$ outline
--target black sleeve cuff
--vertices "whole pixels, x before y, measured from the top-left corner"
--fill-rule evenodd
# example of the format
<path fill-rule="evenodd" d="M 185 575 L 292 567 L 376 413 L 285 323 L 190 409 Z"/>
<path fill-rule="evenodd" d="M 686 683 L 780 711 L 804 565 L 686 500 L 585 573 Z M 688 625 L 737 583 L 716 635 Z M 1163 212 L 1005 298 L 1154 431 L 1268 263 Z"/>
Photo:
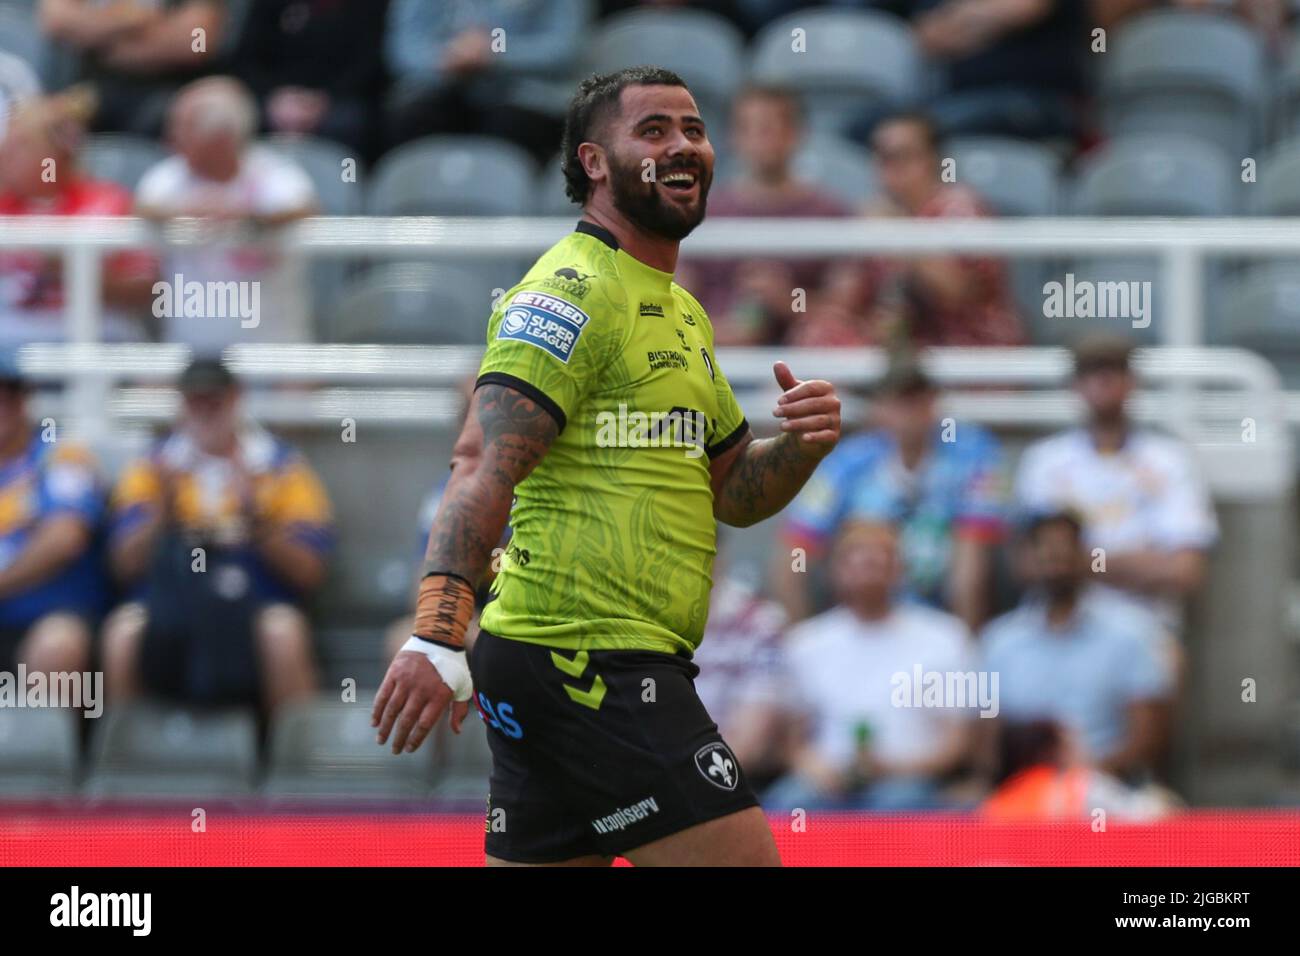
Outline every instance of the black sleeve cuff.
<path fill-rule="evenodd" d="M 517 391 L 535 402 L 554 418 L 558 426 L 558 432 L 563 433 L 567 423 L 566 415 L 556 402 L 531 383 L 503 372 L 489 372 L 479 376 L 475 384 L 475 390 L 487 384 L 498 384 Z"/>
<path fill-rule="evenodd" d="M 747 420 L 743 418 L 740 423 L 725 439 L 705 449 L 710 460 L 717 458 L 740 442 L 749 431 L 749 426 Z"/>

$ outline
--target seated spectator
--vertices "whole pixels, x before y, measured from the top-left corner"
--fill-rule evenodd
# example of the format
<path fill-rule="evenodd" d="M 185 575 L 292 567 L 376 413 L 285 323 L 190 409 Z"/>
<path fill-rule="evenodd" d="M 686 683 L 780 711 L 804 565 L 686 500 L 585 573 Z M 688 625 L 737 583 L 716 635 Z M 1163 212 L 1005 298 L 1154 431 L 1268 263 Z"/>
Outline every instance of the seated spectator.
<path fill-rule="evenodd" d="M 969 632 L 957 618 L 933 609 L 894 600 L 902 570 L 896 530 L 887 525 L 853 522 L 837 538 L 831 572 L 839 605 L 788 632 L 787 663 L 789 688 L 804 719 L 796 729 L 790 772 L 763 796 L 768 807 L 840 810 L 920 810 L 941 805 L 940 787 L 943 779 L 968 759 L 975 702 L 941 701 L 945 706 L 899 706 L 900 678 L 912 679 L 914 673 L 964 674 L 972 671 Z"/>
<path fill-rule="evenodd" d="M 115 184 L 85 177 L 75 165 L 84 121 L 93 108 L 93 98 L 84 87 L 56 95 L 30 98 L 21 102 L 11 114 L 0 150 L 0 216 L 118 216 L 130 213 L 130 195 Z M 40 341 L 57 341 L 66 337 L 62 254 L 49 250 L 0 250 L 0 345 L 11 346 Z M 156 258 L 147 252 L 125 251 L 106 256 L 102 270 L 101 295 L 103 303 L 101 337 L 110 341 L 139 340 L 144 330 L 130 315 L 147 304 L 157 272 Z"/>
<path fill-rule="evenodd" d="M 789 508 L 782 532 L 783 548 L 777 550 L 771 569 L 770 587 L 795 621 L 810 613 L 808 576 L 791 571 L 791 549 L 803 549 L 808 571 L 815 576 L 821 568 L 829 545 L 845 521 L 852 517 L 895 523 L 899 529 L 906 595 L 952 611 L 973 630 L 984 622 L 991 583 L 992 546 L 1003 538 L 1004 526 L 1004 461 L 999 443 L 989 432 L 969 422 L 953 423 L 950 434 L 938 417 L 938 390 L 913 358 L 897 356 L 877 389 L 873 413 L 878 429 L 847 437 L 824 461 Z"/>
<path fill-rule="evenodd" d="M 117 0 L 107 3 L 96 0 L 39 0 L 39 18 L 43 30 L 58 46 L 79 56 L 78 79 L 91 84 L 99 98 L 93 126 L 98 131 L 118 131 L 153 137 L 159 136 L 167 103 L 178 88 L 208 69 L 224 43 L 227 18 L 225 0 Z"/>
<path fill-rule="evenodd" d="M 476 133 L 508 139 L 529 151 L 539 163 L 548 161 L 560 147 L 564 98 L 557 96 L 555 81 L 564 79 L 581 55 L 588 25 L 588 5 L 580 0 L 443 0 L 435 4 L 420 0 L 394 0 L 384 47 L 388 67 L 396 82 L 387 112 L 388 146 L 435 133 Z"/>
<path fill-rule="evenodd" d="M 920 50 L 944 75 L 943 89 L 925 103 L 944 134 L 991 134 L 1030 138 L 1075 138 L 1081 129 L 1082 99 L 1087 90 L 1085 65 L 1090 43 L 1088 9 L 1077 0 L 871 0 L 867 5 L 895 12 L 911 22 Z M 863 141 L 870 135 L 878 114 L 867 114 L 853 124 L 852 133 Z"/>
<path fill-rule="evenodd" d="M 777 88 L 751 87 L 739 93 L 733 106 L 731 140 L 740 168 L 738 176 L 711 190 L 708 204 L 710 217 L 842 217 L 849 211 L 839 200 L 795 176 L 792 164 L 805 136 L 800 102 L 794 94 Z M 678 271 L 679 284 L 691 289 L 712 320 L 718 345 L 772 345 L 785 340 L 800 316 L 794 311 L 796 287 L 812 296 L 820 285 L 827 263 L 815 260 L 754 259 L 742 260 L 711 259 L 685 263 Z"/>
<path fill-rule="evenodd" d="M 227 76 L 198 80 L 178 94 L 168 119 L 168 135 L 176 154 L 148 169 L 136 189 L 137 213 L 156 221 L 188 216 L 209 219 L 209 245 L 173 247 L 166 255 L 163 272 L 169 302 L 156 300 L 154 311 L 162 319 L 164 340 L 184 343 L 205 354 L 213 354 L 237 341 L 296 343 L 312 341 L 309 312 L 310 297 L 304 261 L 265 242 L 251 246 L 247 235 L 251 229 L 280 227 L 316 212 L 316 194 L 310 178 L 295 162 L 250 141 L 255 128 L 255 107 L 245 87 Z M 210 291 L 236 287 L 248 290 L 236 305 L 226 294 L 211 299 L 218 314 L 209 314 Z M 193 308 L 187 290 L 193 282 L 205 290 L 202 307 Z"/>
<path fill-rule="evenodd" d="M 1165 816 L 1177 808 L 1179 801 L 1167 791 L 1155 785 L 1133 788 L 1070 752 L 1067 734 L 1052 721 L 1030 721 L 1002 726 L 998 735 L 999 765 L 997 788 L 979 807 L 980 817 L 1001 822 L 1092 820 L 1099 809 L 1109 817 L 1122 821 L 1145 822 Z"/>
<path fill-rule="evenodd" d="M 261 110 L 262 128 L 273 133 L 309 135 L 344 143 L 368 163 L 378 154 L 379 116 L 376 106 L 382 99 L 387 81 L 381 54 L 389 0 L 339 0 L 327 3 L 306 3 L 299 0 L 251 0 L 232 56 L 231 71 L 251 86 Z"/>
<path fill-rule="evenodd" d="M 980 636 L 986 671 L 998 674 L 1000 721 L 1050 720 L 1063 727 L 1069 748 L 1091 766 L 1122 779 L 1143 774 L 1158 757 L 1166 735 L 1166 708 L 1174 690 L 1173 676 L 1158 650 L 1164 634 L 1160 621 L 1148 611 L 1114 598 L 1089 584 L 1089 555 L 1084 546 L 1083 524 L 1071 512 L 1054 512 L 1036 516 L 1029 522 L 1024 542 L 1026 564 L 1034 569 L 1034 585 L 1017 608 L 991 622 Z"/>
<path fill-rule="evenodd" d="M 1191 11 L 1203 11 L 1212 16 L 1227 12 L 1233 14 L 1259 33 L 1260 40 L 1268 46 L 1274 54 L 1280 54 L 1286 49 L 1288 36 L 1285 26 L 1290 19 L 1293 5 L 1284 0 L 1092 0 L 1090 9 L 1096 25 L 1109 31 L 1129 19 L 1149 10 L 1173 8 Z"/>
<path fill-rule="evenodd" d="M 841 261 L 830 275 L 826 292 L 811 309 L 806 335 L 794 338 L 794 344 L 816 344 L 810 340 L 828 335 L 826 327 L 843 328 L 847 345 L 857 335 L 865 342 L 888 346 L 1013 346 L 1026 341 L 1016 311 L 1005 261 L 990 256 L 967 255 L 926 255 L 869 260 L 864 268 L 857 263 Z M 925 114 L 903 113 L 880 122 L 871 139 L 882 195 L 864 210 L 867 216 L 897 218 L 986 218 L 992 215 L 977 195 L 966 185 L 944 182 L 941 177 L 941 144 L 937 128 Z"/>
<path fill-rule="evenodd" d="M 13 672 L 20 662 L 31 672 L 79 672 L 89 670 L 92 632 L 102 612 L 107 590 L 94 538 L 103 512 L 103 489 L 90 453 L 51 430 L 34 428 L 27 417 L 27 385 L 10 355 L 0 356 L 0 672 Z"/>
<path fill-rule="evenodd" d="M 705 636 L 692 660 L 701 670 L 695 681 L 697 693 L 756 790 L 779 771 L 788 720 L 785 676 L 782 665 L 782 641 L 786 618 L 780 606 L 754 590 L 727 566 L 722 545 L 713 569 L 714 582 Z"/>
<path fill-rule="evenodd" d="M 1082 514 L 1088 548 L 1100 548 L 1105 559 L 1095 564 L 1094 581 L 1113 593 L 1156 613 L 1168 631 L 1176 635 L 1182 629 L 1182 602 L 1199 589 L 1206 576 L 1209 549 L 1217 538 L 1217 520 L 1205 485 L 1189 449 L 1172 437 L 1133 425 L 1126 408 L 1137 383 L 1130 366 L 1132 346 L 1125 338 L 1093 335 L 1080 341 L 1075 348 L 1075 387 L 1087 410 L 1087 422 L 1029 446 L 1021 457 L 1015 487 L 1016 506 L 1028 514 L 1067 507 Z"/>
<path fill-rule="evenodd" d="M 243 417 L 240 387 L 220 362 L 200 358 L 179 377 L 183 411 L 175 429 L 144 458 L 127 467 L 113 494 L 109 542 L 110 565 L 130 600 L 112 613 L 105 625 L 103 651 L 108 696 L 116 702 L 146 692 L 199 705 L 262 702 L 267 710 L 313 693 L 316 683 L 309 626 L 302 605 L 322 583 L 332 538 L 330 506 L 322 485 L 301 454 Z"/>

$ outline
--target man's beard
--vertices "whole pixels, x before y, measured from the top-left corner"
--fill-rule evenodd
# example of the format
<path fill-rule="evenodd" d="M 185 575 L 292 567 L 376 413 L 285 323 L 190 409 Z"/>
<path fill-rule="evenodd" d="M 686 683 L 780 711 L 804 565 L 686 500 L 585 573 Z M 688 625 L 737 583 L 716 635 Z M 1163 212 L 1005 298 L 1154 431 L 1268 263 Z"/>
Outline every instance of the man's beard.
<path fill-rule="evenodd" d="M 656 175 L 662 175 L 674 170 L 685 169 L 696 174 L 700 198 L 695 211 L 664 202 L 654 182 L 644 182 L 642 178 L 642 164 L 636 161 L 623 162 L 621 158 L 610 153 L 612 196 L 614 207 L 631 222 L 643 231 L 672 240 L 682 240 L 705 218 L 708 190 L 711 183 L 702 164 L 680 164 L 656 170 Z"/>

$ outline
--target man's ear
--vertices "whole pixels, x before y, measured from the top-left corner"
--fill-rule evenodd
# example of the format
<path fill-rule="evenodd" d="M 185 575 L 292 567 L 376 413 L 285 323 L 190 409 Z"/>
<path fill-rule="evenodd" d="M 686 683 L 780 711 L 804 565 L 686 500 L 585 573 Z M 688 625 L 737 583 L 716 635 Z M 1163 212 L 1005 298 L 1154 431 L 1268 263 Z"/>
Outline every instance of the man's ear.
<path fill-rule="evenodd" d="M 577 153 L 580 162 L 589 179 L 593 182 L 607 178 L 606 154 L 604 148 L 597 143 L 585 142 L 578 146 Z"/>

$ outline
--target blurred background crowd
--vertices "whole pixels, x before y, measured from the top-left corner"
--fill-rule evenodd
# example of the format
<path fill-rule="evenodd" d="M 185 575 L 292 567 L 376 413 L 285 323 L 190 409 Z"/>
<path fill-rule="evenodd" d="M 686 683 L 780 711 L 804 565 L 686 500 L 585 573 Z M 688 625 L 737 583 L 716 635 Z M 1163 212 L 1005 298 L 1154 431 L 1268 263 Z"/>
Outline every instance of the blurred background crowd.
<path fill-rule="evenodd" d="M 640 4 L 583 0 L 0 0 L 0 216 L 137 216 L 156 224 L 197 216 L 206 242 L 116 251 L 105 260 L 100 297 L 105 340 L 188 345 L 175 418 L 142 455 L 108 456 L 45 435 L 15 349 L 64 339 L 64 260 L 45 251 L 0 249 L 0 510 L 0 671 L 104 671 L 108 720 L 69 731 L 37 714 L 6 734 L 0 708 L 0 796 L 274 795 L 292 799 L 481 798 L 487 757 L 483 741 L 438 739 L 431 755 L 387 759 L 368 731 L 368 690 L 410 624 L 400 619 L 441 483 L 419 504 L 343 476 L 246 412 L 247 388 L 218 356 L 237 344 L 480 344 L 494 289 L 510 288 L 528 264 L 517 257 L 314 262 L 276 241 L 277 228 L 315 215 L 571 215 L 556 159 L 565 103 L 581 75 L 646 62 L 678 70 L 693 88 L 719 155 L 709 217 L 878 218 L 1291 215 L 1300 209 L 1299 64 L 1286 0 L 936 0 L 820 3 L 756 0 Z M 677 278 L 709 311 L 720 346 L 885 347 L 893 357 L 848 435 L 790 510 L 771 522 L 758 563 L 752 537 L 723 536 L 698 689 L 771 808 L 973 811 L 1006 817 L 1085 816 L 1095 808 L 1144 819 L 1179 807 L 1169 783 L 1190 668 L 1184 603 L 1205 589 L 1221 527 L 1194 450 L 1136 420 L 1134 346 L 1151 346 L 1162 327 L 1161 277 L 1155 257 L 1008 260 L 986 254 L 693 260 L 688 240 Z M 1043 282 L 1067 273 L 1091 280 L 1151 280 L 1156 288 L 1152 327 L 1073 341 L 1071 382 L 1084 416 L 1078 426 L 1010 448 L 991 430 L 943 417 L 943 394 L 922 361 L 927 347 L 1055 345 L 1074 338 L 1044 316 Z M 1221 262 L 1207 269 L 1206 341 L 1264 350 L 1294 388 L 1300 377 L 1300 288 L 1289 261 Z M 342 514 L 406 506 L 410 539 L 384 542 L 389 601 L 324 613 L 348 541 Z M 263 319 L 254 325 L 157 308 L 155 282 L 257 282 Z M 997 674 L 993 700 L 918 706 L 896 676 Z M 446 457 L 402 466 L 437 476 Z"/>

